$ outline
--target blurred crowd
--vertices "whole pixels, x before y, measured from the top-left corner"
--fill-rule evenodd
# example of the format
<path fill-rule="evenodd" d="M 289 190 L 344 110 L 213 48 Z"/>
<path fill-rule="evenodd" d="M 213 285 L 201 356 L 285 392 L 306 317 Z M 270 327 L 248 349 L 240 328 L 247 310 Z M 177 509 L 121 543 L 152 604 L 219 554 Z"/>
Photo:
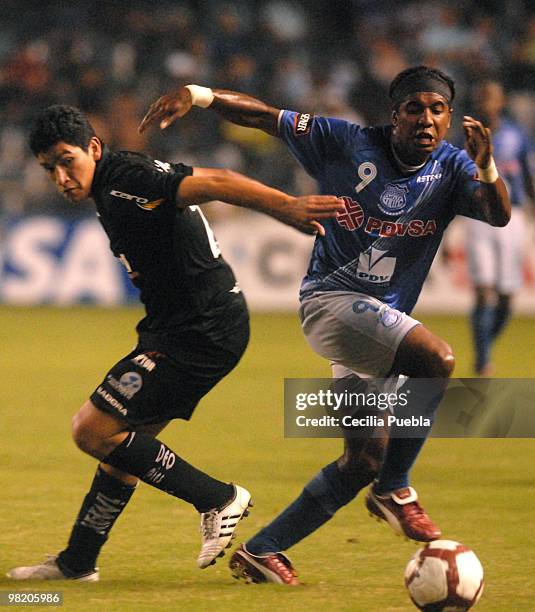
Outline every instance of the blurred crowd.
<path fill-rule="evenodd" d="M 69 203 L 62 204 L 43 172 L 37 172 L 25 140 L 33 115 L 49 103 L 68 103 L 81 107 L 88 115 L 101 138 L 114 149 L 141 150 L 167 161 L 180 161 L 200 166 L 227 166 L 294 193 L 310 191 L 313 187 L 276 139 L 220 121 L 216 115 L 197 109 L 165 132 L 154 129 L 140 135 L 136 127 L 151 101 L 166 91 L 191 83 L 242 91 L 258 96 L 276 106 L 345 118 L 363 124 L 389 122 L 388 84 L 406 66 L 423 63 L 438 67 L 455 77 L 458 92 L 454 130 L 458 131 L 462 114 L 470 110 L 470 86 L 483 76 L 492 76 L 502 80 L 509 95 L 509 110 L 535 135 L 535 7 L 530 0 L 463 0 L 458 2 L 377 0 L 198 0 L 71 0 L 67 2 L 39 0 L 3 0 L 0 34 L 0 211 L 11 214 L 69 209 Z"/>

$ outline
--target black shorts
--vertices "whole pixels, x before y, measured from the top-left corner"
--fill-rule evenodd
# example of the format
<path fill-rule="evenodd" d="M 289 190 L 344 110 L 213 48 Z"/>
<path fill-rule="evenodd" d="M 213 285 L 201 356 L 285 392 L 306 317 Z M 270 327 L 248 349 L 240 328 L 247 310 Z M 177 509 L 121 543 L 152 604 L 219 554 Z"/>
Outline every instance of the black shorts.
<path fill-rule="evenodd" d="M 222 309 L 217 319 L 217 325 L 212 320 L 191 329 L 161 333 L 139 333 L 139 343 L 134 350 L 114 365 L 90 398 L 97 408 L 123 419 L 131 426 L 151 424 L 178 418 L 189 420 L 198 402 L 227 374 L 237 365 L 246 348 L 249 337 L 249 322 L 245 302 L 241 296 L 232 297 L 231 305 Z"/>

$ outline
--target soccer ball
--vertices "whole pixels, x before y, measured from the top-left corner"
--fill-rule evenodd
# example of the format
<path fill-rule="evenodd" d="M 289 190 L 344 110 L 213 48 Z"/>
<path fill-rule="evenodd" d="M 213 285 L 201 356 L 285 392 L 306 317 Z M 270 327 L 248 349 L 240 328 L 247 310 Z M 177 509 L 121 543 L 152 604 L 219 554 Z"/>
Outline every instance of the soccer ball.
<path fill-rule="evenodd" d="M 469 548 L 457 542 L 448 540 L 438 540 L 429 543 L 415 553 L 408 563 L 405 570 L 405 583 L 414 604 L 421 610 L 428 612 L 451 611 L 465 611 L 475 605 L 481 596 L 483 589 L 483 568 L 475 553 Z"/>

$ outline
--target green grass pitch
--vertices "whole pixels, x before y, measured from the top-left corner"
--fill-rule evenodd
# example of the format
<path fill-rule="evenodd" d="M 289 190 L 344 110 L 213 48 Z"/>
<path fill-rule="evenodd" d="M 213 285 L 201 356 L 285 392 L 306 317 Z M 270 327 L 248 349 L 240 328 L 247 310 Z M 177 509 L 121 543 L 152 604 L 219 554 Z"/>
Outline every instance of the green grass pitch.
<path fill-rule="evenodd" d="M 361 496 L 338 513 L 331 522 L 289 552 L 306 586 L 294 589 L 267 585 L 245 585 L 231 579 L 224 557 L 216 566 L 200 572 L 195 563 L 199 545 L 198 516 L 188 505 L 142 484 L 111 536 L 100 558 L 101 580 L 98 584 L 54 583 L 14 583 L 0 577 L 0 591 L 31 589 L 63 591 L 65 611 L 88 610 L 307 610 L 409 611 L 413 609 L 403 586 L 403 568 L 417 546 L 396 537 L 387 526 L 372 521 L 366 514 Z M 0 575 L 15 565 L 34 563 L 63 547 L 96 463 L 77 450 L 70 438 L 70 418 L 118 357 L 127 353 L 135 342 L 134 325 L 141 315 L 140 309 L 13 309 L 0 307 L 1 434 L 0 514 L 1 518 Z M 238 533 L 238 541 L 248 538 L 292 500 L 319 469 L 339 455 L 341 440 L 283 439 L 283 377 L 329 377 L 328 365 L 312 353 L 301 336 L 295 315 L 254 315 L 252 322 L 252 342 L 240 366 L 202 402 L 190 423 L 175 421 L 161 436 L 178 454 L 216 476 L 244 484 L 253 492 L 255 508 Z M 413 481 L 432 517 L 442 526 L 445 537 L 473 546 L 486 570 L 486 586 L 478 611 L 535 610 L 534 502 L 535 498 L 535 440 L 429 440 L 413 472 Z M 501 339 L 495 352 L 499 376 L 534 377 L 533 319 L 516 319 Z M 456 376 L 470 376 L 470 351 L 466 318 L 429 317 L 422 320 L 451 343 L 457 355 Z"/>

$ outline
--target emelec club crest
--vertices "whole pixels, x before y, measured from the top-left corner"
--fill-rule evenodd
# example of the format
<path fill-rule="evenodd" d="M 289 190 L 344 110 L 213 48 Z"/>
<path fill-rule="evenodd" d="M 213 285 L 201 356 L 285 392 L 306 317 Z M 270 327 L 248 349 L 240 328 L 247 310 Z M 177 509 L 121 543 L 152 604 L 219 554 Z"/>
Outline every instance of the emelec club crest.
<path fill-rule="evenodd" d="M 380 197 L 380 200 L 378 206 L 382 212 L 388 215 L 398 215 L 406 205 L 406 195 L 409 190 L 408 186 L 388 183 Z"/>

